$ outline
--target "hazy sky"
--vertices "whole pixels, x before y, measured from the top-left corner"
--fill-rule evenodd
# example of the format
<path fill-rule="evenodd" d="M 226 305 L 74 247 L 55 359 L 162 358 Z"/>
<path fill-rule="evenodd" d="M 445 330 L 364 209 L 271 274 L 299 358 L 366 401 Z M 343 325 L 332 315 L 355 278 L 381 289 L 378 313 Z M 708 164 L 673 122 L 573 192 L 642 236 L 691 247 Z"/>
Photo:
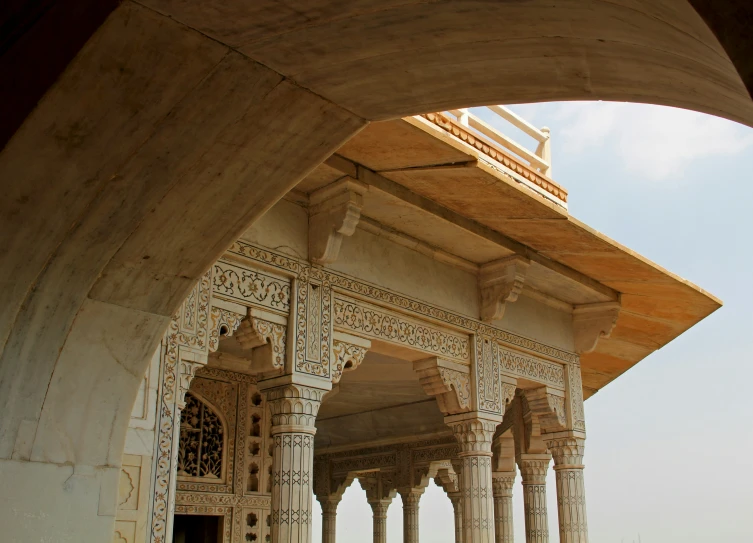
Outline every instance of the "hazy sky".
<path fill-rule="evenodd" d="M 596 543 L 625 542 L 660 543 L 753 543 L 753 476 L 750 459 L 753 454 L 753 175 L 753 129 L 694 112 L 648 105 L 599 102 L 520 105 L 512 108 L 535 125 L 552 128 L 554 179 L 568 190 L 570 214 L 723 299 L 725 306 L 663 349 L 656 352 L 587 401 L 586 488 L 590 539 Z M 420 532 L 422 543 L 454 543 L 452 508 L 443 491 L 432 484 L 421 499 Z M 338 508 L 338 543 L 371 543 L 371 512 L 363 491 L 354 482 Z M 399 496 L 388 509 L 389 543 L 402 542 L 402 514 Z M 550 541 L 558 542 L 554 478 L 551 471 L 548 485 Z M 517 542 L 525 542 L 519 476 L 515 491 L 515 534 Z M 315 543 L 320 542 L 320 508 L 315 504 Z M 527 144 L 531 141 L 500 124 L 503 131 Z"/>

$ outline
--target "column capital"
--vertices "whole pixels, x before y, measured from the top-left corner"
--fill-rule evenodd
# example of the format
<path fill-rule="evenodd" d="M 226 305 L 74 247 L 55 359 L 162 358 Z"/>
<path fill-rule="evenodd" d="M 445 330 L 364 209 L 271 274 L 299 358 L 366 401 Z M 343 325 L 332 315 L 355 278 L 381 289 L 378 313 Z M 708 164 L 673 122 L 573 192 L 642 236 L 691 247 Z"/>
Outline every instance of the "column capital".
<path fill-rule="evenodd" d="M 510 472 L 492 472 L 492 481 L 493 495 L 496 497 L 511 497 L 517 473 L 514 471 Z"/>
<path fill-rule="evenodd" d="M 551 454 L 521 454 L 517 460 L 518 465 L 521 473 L 523 484 L 545 484 L 547 472 L 551 461 Z"/>
<path fill-rule="evenodd" d="M 418 507 L 421 498 L 424 492 L 425 488 L 412 488 L 408 489 L 398 489 L 398 493 L 400 494 L 403 503 L 403 507 Z"/>
<path fill-rule="evenodd" d="M 281 386 L 265 390 L 267 402 L 270 408 L 272 423 L 272 435 L 280 433 L 298 432 L 312 434 L 316 433 L 315 421 L 323 396 L 327 391 L 323 389 L 308 386 L 291 384 Z"/>
<path fill-rule="evenodd" d="M 582 469 L 584 452 L 585 439 L 578 437 L 557 437 L 559 438 L 545 440 L 554 460 L 554 469 Z"/>
<path fill-rule="evenodd" d="M 319 501 L 323 514 L 336 514 L 342 496 L 338 495 L 326 496 L 328 497 L 321 498 L 317 496 L 317 501 Z"/>
<path fill-rule="evenodd" d="M 470 413 L 466 414 L 453 415 L 445 417 L 444 422 L 452 428 L 454 435 L 460 446 L 459 457 L 470 455 L 477 456 L 481 455 L 492 456 L 491 445 L 493 436 L 497 426 L 501 421 L 501 417 L 489 416 L 481 415 L 477 413 Z"/>

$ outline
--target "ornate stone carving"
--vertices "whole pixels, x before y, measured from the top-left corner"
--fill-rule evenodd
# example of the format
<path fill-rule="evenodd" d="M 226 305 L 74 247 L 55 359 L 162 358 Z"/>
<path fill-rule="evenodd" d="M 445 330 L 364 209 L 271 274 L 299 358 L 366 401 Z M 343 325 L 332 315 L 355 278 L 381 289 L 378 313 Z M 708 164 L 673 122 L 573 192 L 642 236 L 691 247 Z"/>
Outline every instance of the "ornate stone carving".
<path fill-rule="evenodd" d="M 509 472 L 497 472 L 493 473 L 492 484 L 493 488 L 494 504 L 495 532 L 495 543 L 514 543 L 513 516 L 513 488 L 516 476 L 516 471 Z"/>
<path fill-rule="evenodd" d="M 320 264 L 326 264 L 334 262 L 338 256 L 343 238 L 352 235 L 360 218 L 361 211 L 363 204 L 363 196 L 369 188 L 362 183 L 351 178 L 345 178 L 313 192 L 309 197 L 309 256 L 311 261 Z"/>
<path fill-rule="evenodd" d="M 213 292 L 222 297 L 231 299 L 245 305 L 249 304 L 284 313 L 288 313 L 290 309 L 291 293 L 290 280 L 257 270 L 245 268 L 220 259 L 213 267 L 212 288 Z"/>
<path fill-rule="evenodd" d="M 413 362 L 413 369 L 419 374 L 421 386 L 428 395 L 436 397 L 440 410 L 446 415 L 469 411 L 471 407 L 470 372 L 470 367 L 437 357 L 430 358 Z"/>
<path fill-rule="evenodd" d="M 481 266 L 479 276 L 480 302 L 480 319 L 485 322 L 502 319 L 507 303 L 515 302 L 523 288 L 527 270 L 530 265 L 530 261 L 518 255 L 514 255 L 506 258 L 485 264 Z"/>
<path fill-rule="evenodd" d="M 554 458 L 559 518 L 559 527 L 560 541 L 568 543 L 588 543 L 588 536 L 583 469 L 584 440 L 580 438 L 568 437 L 547 440 L 547 444 Z"/>
<path fill-rule="evenodd" d="M 237 330 L 241 323 L 243 316 L 226 309 L 217 307 L 212 307 L 210 313 L 209 343 L 208 346 L 210 352 L 216 352 L 219 346 L 219 341 L 221 337 L 230 337 Z"/>
<path fill-rule="evenodd" d="M 564 396 L 554 393 L 546 387 L 526 390 L 525 395 L 530 410 L 537 417 L 543 434 L 561 431 L 567 429 L 567 416 Z"/>
<path fill-rule="evenodd" d="M 302 274 L 299 278 L 297 284 L 297 304 L 295 358 L 295 371 L 325 378 L 330 378 L 330 354 L 332 331 L 332 294 L 331 287 L 328 282 L 313 282 L 306 275 Z"/>
<path fill-rule="evenodd" d="M 389 311 L 358 300 L 336 296 L 334 304 L 334 324 L 339 328 L 370 337 L 413 348 L 460 362 L 466 362 L 470 359 L 469 337 L 408 318 L 398 313 Z"/>
<path fill-rule="evenodd" d="M 335 338 L 333 342 L 332 354 L 333 358 L 331 366 L 332 368 L 332 382 L 336 384 L 340 381 L 343 372 L 355 370 L 360 365 L 364 358 L 370 347 L 370 341 L 352 337 L 351 341 L 358 342 L 356 343 Z"/>
<path fill-rule="evenodd" d="M 179 476 L 197 477 L 223 480 L 223 461 L 225 445 L 225 427 L 219 415 L 208 405 L 195 395 L 188 393 L 186 397 L 186 406 L 182 409 L 177 470 Z"/>
<path fill-rule="evenodd" d="M 514 376 L 527 379 L 558 388 L 564 389 L 565 385 L 565 380 L 564 369 L 562 365 L 544 360 L 516 351 L 512 351 L 501 346 L 499 346 L 499 352 L 501 367 L 504 373 Z"/>
<path fill-rule="evenodd" d="M 569 408 L 570 424 L 572 429 L 585 434 L 586 427 L 585 420 L 583 393 L 580 364 L 575 363 L 567 364 L 567 389 L 569 401 Z"/>
<path fill-rule="evenodd" d="M 285 362 L 287 326 L 258 317 L 253 310 L 249 310 L 248 318 L 242 321 L 236 337 L 242 348 L 252 350 L 252 368 L 259 373 L 267 373 L 282 370 Z"/>
<path fill-rule="evenodd" d="M 311 518 L 312 506 L 311 502 L 313 478 L 315 419 L 325 390 L 301 385 L 289 384 L 265 390 L 272 421 L 271 435 L 273 442 L 271 532 L 271 540 L 286 543 L 311 541 L 312 518 Z"/>
<path fill-rule="evenodd" d="M 211 270 L 202 276 L 171 321 L 162 343 L 162 349 L 160 369 L 161 391 L 159 402 L 153 478 L 153 499 L 151 508 L 150 541 L 164 541 L 171 530 L 171 519 L 170 512 L 175 499 L 175 479 L 178 449 L 176 435 L 177 424 L 180 419 L 180 410 L 184 404 L 185 394 L 198 367 L 206 364 L 208 352 L 209 320 L 211 288 Z"/>
<path fill-rule="evenodd" d="M 581 354 L 593 351 L 601 338 L 609 338 L 619 316 L 620 302 L 605 302 L 601 303 L 587 304 L 576 306 L 573 312 L 573 323 L 574 341 L 576 353 Z"/>
<path fill-rule="evenodd" d="M 478 410 L 498 415 L 503 415 L 503 409 L 501 393 L 499 345 L 489 336 L 478 334 L 475 337 L 475 350 L 476 382 L 475 393 Z"/>
<path fill-rule="evenodd" d="M 404 314 L 414 315 L 418 319 L 428 319 L 432 321 L 445 323 L 453 328 L 467 330 L 469 334 L 481 330 L 502 345 L 524 350 L 567 362 L 577 361 L 577 355 L 495 327 L 485 325 L 479 321 L 407 296 L 401 295 L 381 287 L 329 270 L 311 268 L 306 262 L 261 248 L 239 240 L 228 250 L 230 254 L 263 264 L 265 268 L 274 268 L 283 274 L 307 278 L 316 275 L 318 280 L 325 280 L 342 292 L 351 293 L 359 298 L 367 299 L 386 307 L 393 308 Z M 455 358 L 448 352 L 436 352 L 429 353 L 449 358 Z M 426 320 L 419 320 L 417 324 L 426 323 Z M 467 355 L 462 359 L 469 360 Z"/>
<path fill-rule="evenodd" d="M 546 494 L 546 475 L 550 460 L 549 455 L 523 455 L 517 460 L 521 472 L 523 489 L 526 536 L 526 543 L 549 543 L 547 503 Z"/>
<path fill-rule="evenodd" d="M 445 417 L 445 423 L 451 427 L 460 447 L 457 458 L 453 460 L 453 468 L 458 475 L 461 487 L 461 496 L 463 541 L 493 543 L 494 521 L 492 486 L 492 461 L 491 440 L 497 425 L 502 418 L 483 418 L 475 413 Z"/>

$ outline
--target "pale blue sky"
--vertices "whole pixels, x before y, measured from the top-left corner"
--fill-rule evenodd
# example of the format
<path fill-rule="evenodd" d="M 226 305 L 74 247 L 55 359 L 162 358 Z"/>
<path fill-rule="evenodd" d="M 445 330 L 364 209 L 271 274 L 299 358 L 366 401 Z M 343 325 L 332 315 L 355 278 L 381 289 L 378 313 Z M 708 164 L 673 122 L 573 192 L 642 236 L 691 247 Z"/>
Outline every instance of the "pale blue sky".
<path fill-rule="evenodd" d="M 549 126 L 552 132 L 554 179 L 568 190 L 570 214 L 723 299 L 724 307 L 666 347 L 643 361 L 586 402 L 588 435 L 585 462 L 590 539 L 597 543 L 633 543 L 640 535 L 642 543 L 753 543 L 753 476 L 750 459 L 753 452 L 753 238 L 753 129 L 698 113 L 656 106 L 598 102 L 519 105 L 511 108 L 538 127 Z M 362 490 L 355 483 L 347 492 L 338 510 L 338 543 L 371 543 L 371 512 Z M 452 507 L 441 489 L 431 486 L 421 500 L 421 542 L 453 543 Z M 402 519 L 399 497 L 389 509 L 389 543 L 402 542 Z M 558 542 L 554 479 L 549 477 L 550 542 Z M 525 542 L 519 476 L 515 496 L 516 542 Z M 533 148 L 532 141 L 500 124 L 502 130 Z M 315 543 L 320 542 L 320 508 L 315 506 Z"/>

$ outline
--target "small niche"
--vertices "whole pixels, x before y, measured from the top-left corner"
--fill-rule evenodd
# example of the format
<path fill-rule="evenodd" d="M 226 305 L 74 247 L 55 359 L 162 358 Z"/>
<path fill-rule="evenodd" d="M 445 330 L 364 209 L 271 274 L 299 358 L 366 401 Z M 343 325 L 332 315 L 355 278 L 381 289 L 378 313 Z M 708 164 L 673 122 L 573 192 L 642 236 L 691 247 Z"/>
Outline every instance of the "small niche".
<path fill-rule="evenodd" d="M 257 535 L 254 533 L 249 533 L 245 535 L 245 540 L 250 542 L 257 541 Z"/>
<path fill-rule="evenodd" d="M 266 491 L 268 494 L 271 493 L 272 489 L 272 477 L 273 479 L 272 472 L 272 466 L 268 466 L 268 475 L 267 480 Z"/>
<path fill-rule="evenodd" d="M 262 402 L 262 396 L 258 392 L 253 394 L 251 398 L 251 402 L 253 406 L 257 407 L 261 406 Z"/>
<path fill-rule="evenodd" d="M 252 414 L 251 419 L 251 437 L 261 437 L 261 432 L 260 423 L 261 419 L 260 415 L 256 414 Z"/>
<path fill-rule="evenodd" d="M 271 527 L 271 515 L 267 515 L 266 518 L 266 523 L 267 527 Z"/>
<path fill-rule="evenodd" d="M 274 444 L 270 443 L 272 444 L 269 444 L 267 453 L 269 457 L 272 457 L 273 455 L 274 448 Z"/>
<path fill-rule="evenodd" d="M 249 492 L 259 492 L 259 466 L 255 463 L 250 463 L 249 468 L 248 484 L 247 488 Z"/>
<path fill-rule="evenodd" d="M 250 529 L 256 526 L 258 522 L 258 518 L 256 514 L 254 513 L 249 513 L 247 516 L 247 525 Z"/>
<path fill-rule="evenodd" d="M 257 442 L 251 442 L 249 446 L 249 453 L 253 456 L 258 456 L 260 453 L 260 444 Z"/>

